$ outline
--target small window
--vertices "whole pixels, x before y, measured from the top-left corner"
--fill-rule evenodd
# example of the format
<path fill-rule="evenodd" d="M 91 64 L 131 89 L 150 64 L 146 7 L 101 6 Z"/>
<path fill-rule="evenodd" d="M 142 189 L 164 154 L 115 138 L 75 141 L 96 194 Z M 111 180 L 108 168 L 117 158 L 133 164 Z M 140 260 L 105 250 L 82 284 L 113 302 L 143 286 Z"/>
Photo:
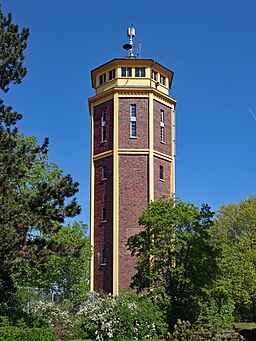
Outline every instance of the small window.
<path fill-rule="evenodd" d="M 106 265 L 107 261 L 106 254 L 106 250 L 104 250 L 106 249 L 102 250 L 102 254 L 101 265 Z"/>
<path fill-rule="evenodd" d="M 107 221 L 106 216 L 106 208 L 104 208 L 106 207 L 102 208 L 102 222 L 106 222 Z"/>
<path fill-rule="evenodd" d="M 130 137 L 136 137 L 137 135 L 136 118 L 137 113 L 136 112 L 136 104 L 132 104 L 131 106 L 130 104 Z"/>
<path fill-rule="evenodd" d="M 121 67 L 121 76 L 124 77 L 131 77 L 132 75 L 132 68 L 128 67 L 128 68 L 123 67 L 122 69 Z"/>
<path fill-rule="evenodd" d="M 104 143 L 106 142 L 106 109 L 104 109 L 103 111 L 102 109 L 101 118 L 101 142 Z"/>
<path fill-rule="evenodd" d="M 102 174 L 102 180 L 106 180 L 107 178 L 107 171 L 106 166 L 104 166 L 101 168 Z"/>
<path fill-rule="evenodd" d="M 109 80 L 111 80 L 115 78 L 115 69 L 111 70 L 109 72 Z"/>
<path fill-rule="evenodd" d="M 145 68 L 135 68 L 135 77 L 145 77 Z"/>
<path fill-rule="evenodd" d="M 105 83 L 106 83 L 106 73 L 103 74 L 99 76 L 100 84 L 101 85 Z"/>
<path fill-rule="evenodd" d="M 162 75 L 160 75 L 160 83 L 164 85 L 165 85 L 166 81 L 166 77 Z"/>
<path fill-rule="evenodd" d="M 152 79 L 156 81 L 157 81 L 157 72 L 153 70 L 152 71 Z"/>
<path fill-rule="evenodd" d="M 162 110 L 160 110 L 160 142 L 163 143 L 165 142 L 164 125 L 164 111 Z"/>
<path fill-rule="evenodd" d="M 160 165 L 159 170 L 159 176 L 160 180 L 164 181 L 164 172 L 163 167 L 164 166 Z"/>

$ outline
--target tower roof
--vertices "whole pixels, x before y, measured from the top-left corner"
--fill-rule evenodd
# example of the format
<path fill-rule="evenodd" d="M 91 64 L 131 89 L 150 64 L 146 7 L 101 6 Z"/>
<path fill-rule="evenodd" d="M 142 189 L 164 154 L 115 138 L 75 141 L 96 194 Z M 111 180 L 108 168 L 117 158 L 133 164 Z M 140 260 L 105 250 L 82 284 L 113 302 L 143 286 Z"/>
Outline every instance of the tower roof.
<path fill-rule="evenodd" d="M 105 72 L 114 68 L 120 67 L 144 67 L 149 68 L 158 72 L 164 75 L 164 77 L 168 78 L 168 89 L 172 88 L 171 87 L 174 72 L 158 63 L 158 62 L 152 59 L 139 59 L 125 58 L 119 59 L 117 58 L 105 63 L 91 71 L 91 75 L 92 87 L 96 89 L 97 87 L 98 89 L 97 77 Z"/>

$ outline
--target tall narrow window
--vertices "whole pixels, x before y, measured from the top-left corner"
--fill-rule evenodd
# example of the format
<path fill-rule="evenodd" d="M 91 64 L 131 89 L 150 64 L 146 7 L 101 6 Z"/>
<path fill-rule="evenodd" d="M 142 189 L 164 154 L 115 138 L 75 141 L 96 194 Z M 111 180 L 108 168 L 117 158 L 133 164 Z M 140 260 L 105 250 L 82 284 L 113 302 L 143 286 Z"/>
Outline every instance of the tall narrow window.
<path fill-rule="evenodd" d="M 101 118 L 101 142 L 106 142 L 106 109 L 104 109 L 103 111 L 102 109 Z"/>
<path fill-rule="evenodd" d="M 106 255 L 106 250 L 104 249 L 103 248 L 102 253 L 101 265 L 106 265 L 107 260 Z"/>
<path fill-rule="evenodd" d="M 137 135 L 136 118 L 136 106 L 137 105 L 134 104 L 130 105 L 130 137 L 136 137 Z"/>
<path fill-rule="evenodd" d="M 145 68 L 135 68 L 135 77 L 145 77 Z"/>
<path fill-rule="evenodd" d="M 102 222 L 106 222 L 107 221 L 106 216 L 106 208 L 104 208 L 106 207 L 102 208 Z"/>
<path fill-rule="evenodd" d="M 101 168 L 102 174 L 102 180 L 106 180 L 107 178 L 107 173 L 106 166 L 104 166 Z"/>
<path fill-rule="evenodd" d="M 160 110 L 160 142 L 163 143 L 165 142 L 164 129 L 164 111 L 162 110 Z"/>
<path fill-rule="evenodd" d="M 159 172 L 159 176 L 160 180 L 162 180 L 163 182 L 164 178 L 164 172 L 163 167 L 164 166 L 160 165 Z"/>

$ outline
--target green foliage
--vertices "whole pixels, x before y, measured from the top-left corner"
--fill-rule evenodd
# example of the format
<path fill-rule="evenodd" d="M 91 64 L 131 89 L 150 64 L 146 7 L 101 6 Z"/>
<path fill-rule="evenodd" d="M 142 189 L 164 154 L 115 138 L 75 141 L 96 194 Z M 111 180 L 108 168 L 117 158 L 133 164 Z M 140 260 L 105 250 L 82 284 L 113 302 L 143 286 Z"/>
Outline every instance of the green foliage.
<path fill-rule="evenodd" d="M 233 341 L 237 340 L 243 340 L 237 336 L 235 333 L 218 333 L 217 334 L 216 329 L 207 329 L 201 326 L 197 329 L 193 328 L 192 330 L 191 325 L 188 321 L 184 321 L 178 320 L 176 325 L 174 326 L 174 330 L 172 334 L 168 336 L 168 340 L 175 341 L 185 341 L 183 340 L 190 341 L 214 341 L 229 340 Z"/>
<path fill-rule="evenodd" d="M 8 87 L 10 83 L 20 83 L 22 79 L 26 74 L 26 68 L 22 64 L 24 57 L 23 53 L 27 46 L 27 39 L 29 35 L 29 31 L 27 28 L 23 28 L 20 33 L 18 25 L 12 23 L 12 15 L 9 13 L 6 18 L 1 11 L 1 4 L 0 6 L 0 68 L 0 88 L 6 93 L 9 89 Z"/>
<path fill-rule="evenodd" d="M 74 316 L 70 311 L 70 307 L 63 304 L 59 304 L 54 302 L 45 302 L 39 301 L 34 303 L 31 315 L 35 321 L 39 321 L 51 329 L 55 336 L 61 339 L 61 340 L 65 340 L 70 339 L 76 336 L 76 322 Z"/>
<path fill-rule="evenodd" d="M 87 304 L 79 310 L 78 314 L 81 320 L 81 325 L 86 337 L 95 338 L 100 341 L 107 340 L 113 340 L 117 341 L 122 340 L 126 341 L 139 340 L 155 340 L 157 336 L 166 333 L 166 324 L 162 321 L 164 320 L 161 312 L 157 309 L 155 304 L 150 299 L 134 294 L 124 293 L 117 297 L 107 296 L 96 301 L 94 305 Z"/>
<path fill-rule="evenodd" d="M 46 239 L 50 242 L 58 243 L 59 247 L 58 251 L 51 253 L 43 264 L 36 260 L 32 268 L 27 262 L 21 263 L 13 275 L 16 284 L 23 287 L 48 288 L 58 292 L 62 299 L 67 299 L 71 301 L 75 304 L 80 302 L 86 299 L 88 290 L 89 268 L 89 262 L 91 249 L 88 237 L 86 236 L 87 226 L 81 222 L 75 222 L 74 224 L 60 227 L 60 230 L 52 234 L 44 235 L 40 238 Z"/>
<path fill-rule="evenodd" d="M 223 270 L 223 279 L 226 280 L 226 287 L 232 295 L 234 299 L 236 310 L 236 318 L 251 321 L 256 321 L 256 234 L 256 196 L 252 196 L 247 199 L 241 201 L 241 202 L 228 205 L 223 205 L 218 212 L 215 227 L 215 237 L 222 246 L 223 254 L 221 266 Z"/>
<path fill-rule="evenodd" d="M 6 326 L 4 327 L 0 327 L 0 341 L 57 341 L 58 339 L 54 337 L 52 333 L 49 329 L 39 328 L 25 328 L 13 326 Z"/>
<path fill-rule="evenodd" d="M 150 203 L 139 220 L 140 225 L 144 226 L 144 230 L 140 233 L 129 238 L 128 243 L 128 248 L 137 259 L 137 272 L 133 278 L 132 286 L 139 291 L 146 290 L 155 295 L 162 298 L 163 303 L 167 308 L 167 312 L 170 325 L 171 327 L 178 318 L 187 319 L 193 322 L 199 317 L 202 312 L 203 304 L 209 297 L 220 270 L 217 262 L 220 250 L 216 244 L 214 244 L 211 235 L 211 231 L 213 224 L 213 214 L 207 205 L 203 205 L 201 210 L 191 204 L 187 204 L 178 199 L 167 201 L 162 199 L 157 202 Z"/>
<path fill-rule="evenodd" d="M 45 286 L 56 285 L 67 296 L 84 294 L 87 276 L 88 240 L 85 236 L 85 226 L 81 223 L 65 226 L 65 219 L 79 214 L 81 209 L 74 197 L 78 190 L 78 183 L 73 181 L 71 175 L 64 175 L 57 165 L 48 161 L 48 138 L 40 146 L 34 137 L 25 137 L 18 133 L 17 122 L 23 117 L 0 99 L 0 240 L 0 314 L 9 316 L 9 311 L 16 311 L 19 305 L 16 299 L 14 284 L 20 284 Z M 24 57 L 23 53 L 27 45 L 28 29 L 19 30 L 18 26 L 12 23 L 12 17 L 10 13 L 6 18 L 0 10 L 0 89 L 5 92 L 9 90 L 9 85 L 13 83 L 20 83 L 26 72 L 23 62 Z"/>

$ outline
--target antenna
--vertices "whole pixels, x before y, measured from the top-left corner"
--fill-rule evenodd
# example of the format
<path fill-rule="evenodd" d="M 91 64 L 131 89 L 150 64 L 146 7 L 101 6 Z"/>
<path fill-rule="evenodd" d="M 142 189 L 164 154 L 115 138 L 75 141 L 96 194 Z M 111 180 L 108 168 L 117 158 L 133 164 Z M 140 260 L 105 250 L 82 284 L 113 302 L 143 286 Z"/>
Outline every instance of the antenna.
<path fill-rule="evenodd" d="M 139 41 L 138 47 L 137 50 L 137 58 L 140 59 L 141 53 L 142 41 Z"/>
<path fill-rule="evenodd" d="M 133 48 L 134 44 L 133 43 L 133 39 L 135 36 L 135 29 L 132 24 L 127 30 L 127 35 L 129 39 L 129 43 L 123 45 L 123 48 L 129 52 L 129 56 L 128 54 L 127 58 L 135 58 L 134 51 L 133 53 Z"/>

